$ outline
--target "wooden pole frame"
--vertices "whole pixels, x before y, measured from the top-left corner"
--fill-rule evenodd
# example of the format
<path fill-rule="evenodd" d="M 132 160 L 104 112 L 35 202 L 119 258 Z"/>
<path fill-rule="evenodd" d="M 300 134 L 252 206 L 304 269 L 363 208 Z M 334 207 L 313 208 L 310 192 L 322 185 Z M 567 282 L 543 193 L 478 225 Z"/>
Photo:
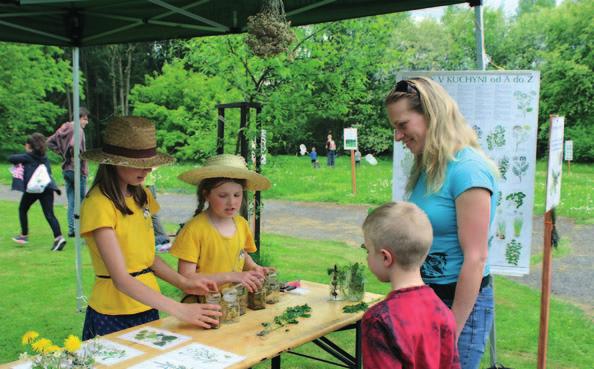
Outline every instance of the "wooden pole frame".
<path fill-rule="evenodd" d="M 538 347 L 538 352 L 537 369 L 546 369 L 546 361 L 548 338 L 548 332 L 550 309 L 550 298 L 552 274 L 552 232 L 553 228 L 552 213 L 553 209 L 545 213 L 544 224 L 544 238 L 543 261 L 541 284 L 541 298 L 540 321 L 540 325 Z"/>

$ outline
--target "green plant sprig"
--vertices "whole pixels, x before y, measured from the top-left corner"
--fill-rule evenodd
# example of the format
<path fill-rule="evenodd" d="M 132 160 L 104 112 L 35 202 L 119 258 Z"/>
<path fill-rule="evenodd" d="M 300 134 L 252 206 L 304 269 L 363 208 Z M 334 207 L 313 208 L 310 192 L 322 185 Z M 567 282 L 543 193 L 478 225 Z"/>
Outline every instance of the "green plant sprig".
<path fill-rule="evenodd" d="M 266 336 L 271 332 L 291 324 L 299 324 L 298 318 L 307 318 L 311 317 L 311 307 L 307 304 L 303 305 L 299 305 L 287 308 L 281 315 L 275 316 L 272 322 L 267 322 L 261 323 L 264 329 L 258 332 L 256 336 Z"/>
<path fill-rule="evenodd" d="M 369 305 L 365 302 L 359 302 L 361 303 L 350 305 L 344 306 L 342 310 L 343 310 L 343 313 L 356 313 L 362 311 L 367 311 L 369 307 Z"/>

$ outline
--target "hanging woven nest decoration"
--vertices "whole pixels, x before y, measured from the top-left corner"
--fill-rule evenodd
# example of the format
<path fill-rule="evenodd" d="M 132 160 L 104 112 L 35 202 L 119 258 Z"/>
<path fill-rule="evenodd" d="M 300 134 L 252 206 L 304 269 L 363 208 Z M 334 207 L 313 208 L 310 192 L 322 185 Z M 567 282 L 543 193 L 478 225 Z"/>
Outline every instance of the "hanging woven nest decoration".
<path fill-rule="evenodd" d="M 290 23 L 286 18 L 283 5 L 282 0 L 267 0 L 259 13 L 253 16 L 248 17 L 247 26 L 247 30 L 248 34 L 246 40 L 248 46 L 254 55 L 265 58 L 271 57 L 287 51 L 290 45 L 295 39 L 294 33 L 290 27 Z"/>

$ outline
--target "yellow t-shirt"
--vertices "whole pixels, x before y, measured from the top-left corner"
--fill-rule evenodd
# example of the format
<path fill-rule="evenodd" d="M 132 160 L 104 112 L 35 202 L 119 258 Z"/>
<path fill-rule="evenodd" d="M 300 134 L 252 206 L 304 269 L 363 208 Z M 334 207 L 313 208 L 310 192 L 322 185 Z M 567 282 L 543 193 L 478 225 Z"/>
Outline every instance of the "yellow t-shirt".
<path fill-rule="evenodd" d="M 148 204 L 143 208 L 139 207 L 132 197 L 126 197 L 126 204 L 134 213 L 130 215 L 123 215 L 115 206 L 112 201 L 102 194 L 97 185 L 89 193 L 82 203 L 81 214 L 81 234 L 85 239 L 89 249 L 95 274 L 108 277 L 109 273 L 100 255 L 92 231 L 101 228 L 110 228 L 114 229 L 126 266 L 128 273 L 139 272 L 153 265 L 155 254 L 155 243 L 151 215 L 159 212 L 159 206 L 149 191 L 145 189 L 148 199 Z M 121 292 L 115 286 L 111 278 L 96 278 L 88 304 L 99 313 L 110 315 L 134 314 L 152 309 Z M 139 281 L 156 291 L 160 291 L 155 275 L 151 272 L 134 277 Z"/>
<path fill-rule="evenodd" d="M 169 252 L 180 259 L 197 264 L 196 272 L 205 273 L 237 272 L 242 271 L 245 261 L 245 252 L 253 252 L 257 250 L 247 221 L 241 216 L 233 217 L 237 230 L 232 237 L 225 237 L 210 223 L 206 212 L 202 212 L 189 221 L 180 232 Z"/>

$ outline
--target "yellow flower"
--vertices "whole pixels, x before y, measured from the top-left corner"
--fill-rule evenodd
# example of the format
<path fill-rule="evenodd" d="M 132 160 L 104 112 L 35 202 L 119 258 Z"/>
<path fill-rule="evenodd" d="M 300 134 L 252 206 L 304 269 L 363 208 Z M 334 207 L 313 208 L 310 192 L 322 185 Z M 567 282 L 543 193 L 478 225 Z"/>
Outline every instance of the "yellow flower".
<path fill-rule="evenodd" d="M 60 350 L 62 349 L 58 346 L 56 345 L 52 345 L 48 347 L 44 350 L 44 353 L 50 353 L 55 352 Z"/>
<path fill-rule="evenodd" d="M 65 339 L 64 344 L 64 348 L 69 352 L 73 353 L 80 349 L 81 345 L 81 341 L 77 336 L 71 335 Z"/>
<path fill-rule="evenodd" d="M 42 338 L 31 344 L 31 346 L 33 350 L 40 353 L 44 353 L 46 349 L 52 345 L 52 341 L 48 339 L 44 338 Z"/>
<path fill-rule="evenodd" d="M 25 333 L 22 338 L 22 344 L 25 345 L 30 344 L 33 340 L 39 336 L 39 333 L 35 331 L 29 331 Z"/>

